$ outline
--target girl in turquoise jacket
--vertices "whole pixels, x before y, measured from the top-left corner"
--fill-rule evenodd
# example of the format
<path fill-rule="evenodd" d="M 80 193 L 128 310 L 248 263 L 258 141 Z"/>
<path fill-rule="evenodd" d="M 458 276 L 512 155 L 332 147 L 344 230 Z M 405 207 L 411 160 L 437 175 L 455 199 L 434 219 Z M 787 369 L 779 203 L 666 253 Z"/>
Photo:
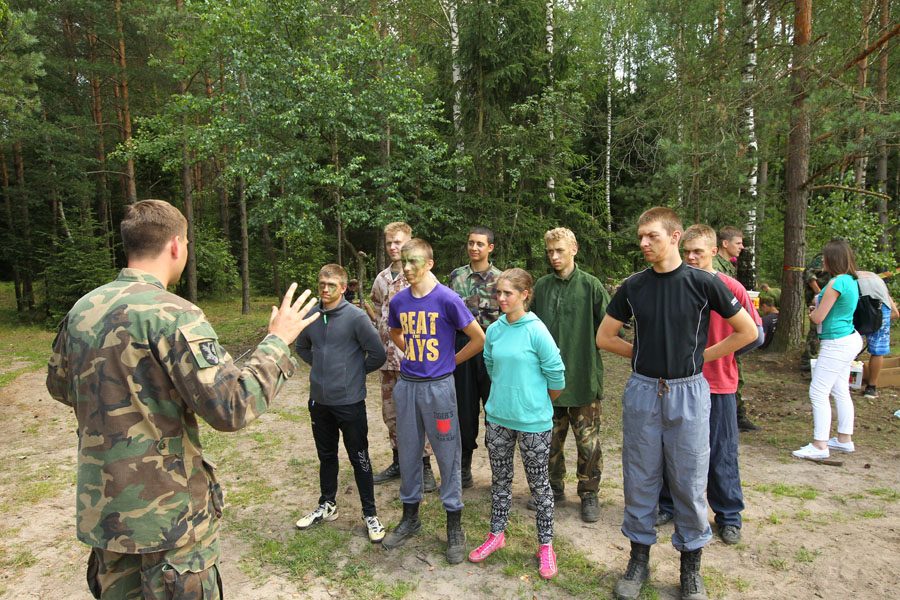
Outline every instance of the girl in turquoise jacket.
<path fill-rule="evenodd" d="M 498 303 L 503 316 L 487 329 L 484 350 L 485 365 L 492 382 L 490 395 L 485 407 L 487 426 L 485 438 L 492 469 L 492 501 L 491 530 L 485 542 L 469 554 L 469 561 L 480 562 L 505 545 L 505 536 L 512 496 L 514 446 L 518 442 L 529 486 L 537 509 L 536 514 L 539 548 L 540 575 L 547 580 L 557 574 L 556 556 L 552 548 L 554 500 L 549 483 L 548 466 L 552 428 L 552 399 L 558 397 L 565 387 L 564 366 L 559 350 L 546 326 L 526 308 L 533 292 L 533 277 L 523 269 L 510 269 L 500 274 L 496 286 Z"/>

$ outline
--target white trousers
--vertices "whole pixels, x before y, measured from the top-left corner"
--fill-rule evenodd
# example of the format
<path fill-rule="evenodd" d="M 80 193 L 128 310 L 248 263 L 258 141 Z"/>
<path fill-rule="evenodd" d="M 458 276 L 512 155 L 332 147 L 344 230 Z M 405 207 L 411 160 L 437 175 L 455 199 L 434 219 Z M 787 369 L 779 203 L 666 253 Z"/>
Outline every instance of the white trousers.
<path fill-rule="evenodd" d="M 837 433 L 851 435 L 854 427 L 854 408 L 849 389 L 849 382 L 851 363 L 862 349 L 862 338 L 855 330 L 851 335 L 831 340 L 821 340 L 819 353 L 813 373 L 809 391 L 813 415 L 813 439 L 819 441 L 826 441 L 830 438 L 831 424 L 831 405 L 829 399 L 829 393 L 834 399 L 837 415 Z"/>

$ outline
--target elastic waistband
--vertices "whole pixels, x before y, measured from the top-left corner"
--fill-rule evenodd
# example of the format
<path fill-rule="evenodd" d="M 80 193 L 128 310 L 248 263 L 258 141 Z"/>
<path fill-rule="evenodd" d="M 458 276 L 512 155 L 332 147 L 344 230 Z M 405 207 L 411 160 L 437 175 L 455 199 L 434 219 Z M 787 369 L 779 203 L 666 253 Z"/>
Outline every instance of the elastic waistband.
<path fill-rule="evenodd" d="M 404 374 L 401 372 L 399 377 L 405 381 L 414 383 L 425 382 L 434 382 L 443 380 L 453 375 L 452 372 L 442 376 L 434 378 L 422 378 Z"/>
<path fill-rule="evenodd" d="M 670 386 L 675 385 L 686 385 L 697 381 L 703 378 L 703 374 L 701 373 L 689 377 L 672 379 L 659 378 L 646 376 L 633 372 L 631 377 L 639 381 L 655 384 L 663 382 Z"/>

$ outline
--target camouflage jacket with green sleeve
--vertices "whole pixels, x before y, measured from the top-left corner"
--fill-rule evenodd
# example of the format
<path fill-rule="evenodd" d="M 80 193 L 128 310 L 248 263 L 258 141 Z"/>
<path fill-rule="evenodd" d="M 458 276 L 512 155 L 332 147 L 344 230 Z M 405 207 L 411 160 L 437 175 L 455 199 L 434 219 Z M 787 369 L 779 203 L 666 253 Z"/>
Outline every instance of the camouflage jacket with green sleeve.
<path fill-rule="evenodd" d="M 147 553 L 181 547 L 203 539 L 221 516 L 222 495 L 210 464 L 202 458 L 197 415 L 219 430 L 232 431 L 242 428 L 262 414 L 296 366 L 288 346 L 277 336 L 267 335 L 241 369 L 234 364 L 199 307 L 167 291 L 156 277 L 136 269 L 123 269 L 116 280 L 81 297 L 61 323 L 48 366 L 47 387 L 54 399 L 73 407 L 77 419 L 78 455 L 76 511 L 78 539 L 91 546 L 122 553 Z"/>

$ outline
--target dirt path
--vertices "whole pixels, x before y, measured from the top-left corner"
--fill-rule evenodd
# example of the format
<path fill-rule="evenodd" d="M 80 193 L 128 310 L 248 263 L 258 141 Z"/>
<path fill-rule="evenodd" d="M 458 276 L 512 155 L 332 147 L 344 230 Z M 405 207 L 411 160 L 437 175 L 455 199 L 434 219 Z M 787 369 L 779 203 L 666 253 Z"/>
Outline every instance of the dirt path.
<path fill-rule="evenodd" d="M 558 507 L 556 522 L 557 548 L 575 550 L 588 560 L 577 567 L 585 583 L 546 584 L 509 561 L 492 560 L 485 565 L 448 566 L 442 556 L 443 531 L 436 497 L 428 498 L 426 533 L 401 550 L 389 553 L 367 544 L 358 514 L 359 506 L 347 463 L 343 463 L 339 502 L 341 518 L 329 526 L 339 535 L 337 550 L 315 560 L 316 572 L 285 568 L 280 551 L 303 552 L 331 538 L 305 538 L 291 526 L 300 513 L 314 506 L 318 495 L 316 460 L 305 407 L 306 371 L 297 374 L 267 414 L 245 432 L 231 435 L 206 434 L 207 453 L 219 461 L 220 477 L 230 494 L 223 534 L 224 556 L 221 563 L 228 598 L 242 599 L 366 597 L 447 598 L 549 598 L 608 596 L 627 559 L 627 541 L 619 531 L 623 508 L 618 399 L 628 365 L 607 358 L 608 380 L 600 522 L 588 525 L 581 522 L 574 493 Z M 741 464 L 746 502 L 744 542 L 732 548 L 714 541 L 704 553 L 704 573 L 713 598 L 895 598 L 900 560 L 900 468 L 900 453 L 892 443 L 875 450 L 866 445 L 865 429 L 856 436 L 858 453 L 843 458 L 844 466 L 831 467 L 793 460 L 774 438 L 773 428 L 743 436 Z M 69 411 L 49 398 L 40 373 L 25 374 L 0 392 L 0 436 L 5 442 L 0 450 L 0 599 L 88 599 L 83 570 L 87 551 L 74 537 L 74 419 Z M 664 526 L 652 555 L 652 588 L 645 588 L 645 598 L 677 598 L 678 556 L 669 543 L 672 529 Z M 483 448 L 475 455 L 475 487 L 465 493 L 470 548 L 485 534 L 471 523 L 484 524 L 489 508 L 490 469 Z M 377 379 L 369 378 L 370 441 L 375 468 L 385 467 L 390 455 L 378 404 Z M 376 486 L 380 516 L 392 525 L 400 518 L 396 484 Z M 521 467 L 516 475 L 514 511 L 529 528 L 532 515 L 525 510 L 526 487 Z M 804 382 L 797 380 L 768 393 L 799 396 L 791 401 L 802 411 Z M 764 397 L 765 372 L 750 382 L 749 393 Z M 882 411 L 893 411 L 900 402 L 883 391 Z M 764 411 L 756 405 L 758 414 L 776 415 L 772 404 Z M 363 564 L 347 559 L 362 556 Z"/>

